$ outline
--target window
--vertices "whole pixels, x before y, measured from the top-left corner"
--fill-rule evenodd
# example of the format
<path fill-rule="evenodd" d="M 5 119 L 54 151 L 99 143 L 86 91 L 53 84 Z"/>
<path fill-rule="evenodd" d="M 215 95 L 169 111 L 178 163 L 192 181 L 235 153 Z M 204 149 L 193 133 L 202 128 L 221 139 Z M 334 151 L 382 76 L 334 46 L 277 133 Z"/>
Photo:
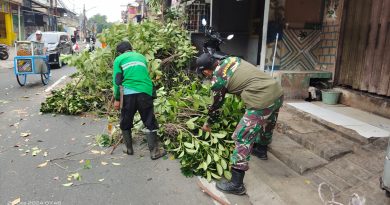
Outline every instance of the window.
<path fill-rule="evenodd" d="M 68 36 L 66 35 L 61 35 L 60 37 L 60 41 L 68 41 Z"/>
<path fill-rule="evenodd" d="M 286 22 L 290 28 L 300 28 L 298 29 L 305 28 L 314 27 L 322 23 L 323 7 L 323 0 L 286 0 L 285 13 Z"/>
<path fill-rule="evenodd" d="M 203 27 L 201 22 L 203 18 L 207 20 L 209 24 L 210 11 L 210 7 L 209 4 L 203 3 L 200 2 L 200 1 L 196 1 L 186 7 L 186 12 L 188 16 L 187 25 L 187 30 L 193 32 L 202 32 Z"/>

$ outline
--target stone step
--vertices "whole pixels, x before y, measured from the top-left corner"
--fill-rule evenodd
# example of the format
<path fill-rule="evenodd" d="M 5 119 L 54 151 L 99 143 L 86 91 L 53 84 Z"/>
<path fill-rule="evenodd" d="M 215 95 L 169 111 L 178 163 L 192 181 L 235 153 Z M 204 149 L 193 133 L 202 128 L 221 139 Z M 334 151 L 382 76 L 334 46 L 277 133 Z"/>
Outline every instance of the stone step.
<path fill-rule="evenodd" d="M 317 193 L 317 189 L 313 189 L 310 185 L 304 183 L 307 178 L 299 174 L 277 158 L 272 153 L 268 153 L 268 160 L 261 160 L 253 156 L 249 163 L 250 169 L 245 173 L 244 182 L 247 189 L 247 193 L 253 205 L 286 205 L 284 204 L 293 205 L 323 205 L 320 200 Z"/>
<path fill-rule="evenodd" d="M 247 193 L 246 193 L 249 197 L 250 202 L 253 204 L 257 204 L 278 205 L 287 205 L 275 191 L 271 187 L 267 185 L 261 177 L 259 177 L 253 169 L 249 169 L 246 173 L 245 176 L 244 181 L 247 191 Z M 253 164 L 253 160 L 251 163 Z"/>
<path fill-rule="evenodd" d="M 277 130 L 282 133 L 286 135 L 303 146 L 319 156 L 329 161 L 336 159 L 345 155 L 353 151 L 354 144 L 353 142 L 326 128 L 296 114 L 283 108 L 279 115 Z"/>
<path fill-rule="evenodd" d="M 336 196 L 335 200 L 342 203 L 347 204 L 351 200 L 351 196 L 354 194 L 358 194 L 359 198 L 365 197 L 363 198 L 367 199 L 365 204 L 370 205 L 385 205 L 390 204 L 390 198 L 386 197 L 385 191 L 384 191 L 377 186 L 379 186 L 379 182 L 378 177 L 372 177 L 364 183 L 360 184 L 359 186 L 355 186 L 340 193 Z"/>
<path fill-rule="evenodd" d="M 343 191 L 348 189 L 352 187 L 351 185 L 340 177 L 338 176 L 328 169 L 324 167 L 306 175 L 307 179 L 309 179 L 311 185 L 313 185 L 316 189 L 321 183 L 325 183 L 332 187 L 333 190 L 336 195 L 342 192 Z"/>
<path fill-rule="evenodd" d="M 270 147 L 270 152 L 289 167 L 301 175 L 310 170 L 312 170 L 325 165 L 329 162 L 324 159 L 309 151 L 296 142 L 285 135 L 275 132 L 273 137 L 273 141 Z"/>

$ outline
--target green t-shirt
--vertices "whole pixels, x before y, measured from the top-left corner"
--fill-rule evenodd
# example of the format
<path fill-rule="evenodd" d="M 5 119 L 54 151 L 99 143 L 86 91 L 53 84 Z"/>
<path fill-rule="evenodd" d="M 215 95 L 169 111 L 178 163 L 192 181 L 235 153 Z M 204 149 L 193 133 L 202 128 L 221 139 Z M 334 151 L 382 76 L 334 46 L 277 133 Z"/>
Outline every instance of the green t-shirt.
<path fill-rule="evenodd" d="M 148 72 L 147 63 L 146 59 L 143 55 L 136 52 L 126 52 L 117 57 L 114 62 L 113 75 L 113 80 L 114 94 L 115 100 L 120 100 L 120 95 L 119 86 L 115 84 L 116 75 L 123 72 L 123 78 L 122 85 L 126 88 L 139 92 L 145 93 L 152 96 L 153 89 L 153 85 Z"/>

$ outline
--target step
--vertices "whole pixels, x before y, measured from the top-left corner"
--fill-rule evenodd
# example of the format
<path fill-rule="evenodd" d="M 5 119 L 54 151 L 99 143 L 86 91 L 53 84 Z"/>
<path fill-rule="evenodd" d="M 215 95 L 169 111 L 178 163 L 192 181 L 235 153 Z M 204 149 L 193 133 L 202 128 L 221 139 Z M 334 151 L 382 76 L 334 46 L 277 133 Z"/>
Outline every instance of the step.
<path fill-rule="evenodd" d="M 273 138 L 273 140 L 270 146 L 270 152 L 281 161 L 289 167 L 301 175 L 310 170 L 312 170 L 325 165 L 329 162 L 306 149 L 302 146 L 296 142 L 285 135 L 275 132 Z"/>
<path fill-rule="evenodd" d="M 358 194 L 360 198 L 363 197 L 367 200 L 365 204 L 370 205 L 383 205 L 390 204 L 390 198 L 386 197 L 385 191 L 384 191 L 378 187 L 379 182 L 378 177 L 373 177 L 368 180 L 368 182 L 360 184 L 359 186 L 355 186 L 342 192 L 336 196 L 335 200 L 342 203 L 347 204 L 350 200 L 352 195 L 354 194 Z"/>
<path fill-rule="evenodd" d="M 276 204 L 301 205 L 320 205 L 322 204 L 318 196 L 316 188 L 315 190 L 309 185 L 304 183 L 307 177 L 298 174 L 298 173 L 290 168 L 271 153 L 268 153 L 268 160 L 261 160 L 256 157 L 252 157 L 249 163 L 250 169 L 245 173 L 244 182 L 247 189 L 247 193 L 253 205 L 259 204 L 261 205 Z"/>
<path fill-rule="evenodd" d="M 283 108 L 279 114 L 277 130 L 281 132 L 311 151 L 321 157 L 329 161 L 339 158 L 353 151 L 354 143 L 338 134 L 326 128 L 298 115 Z"/>
<path fill-rule="evenodd" d="M 247 192 L 246 194 L 249 196 L 249 199 L 252 204 L 257 204 L 278 205 L 287 205 L 276 192 L 261 179 L 256 173 L 253 169 L 250 169 L 246 172 L 245 176 L 244 181 Z"/>
<path fill-rule="evenodd" d="M 315 188 L 318 188 L 319 185 L 324 182 L 330 186 L 331 186 L 333 190 L 336 195 L 343 191 L 348 189 L 352 187 L 351 185 L 340 177 L 334 174 L 333 172 L 326 168 L 322 168 L 315 171 L 316 172 L 309 173 L 306 177 Z"/>

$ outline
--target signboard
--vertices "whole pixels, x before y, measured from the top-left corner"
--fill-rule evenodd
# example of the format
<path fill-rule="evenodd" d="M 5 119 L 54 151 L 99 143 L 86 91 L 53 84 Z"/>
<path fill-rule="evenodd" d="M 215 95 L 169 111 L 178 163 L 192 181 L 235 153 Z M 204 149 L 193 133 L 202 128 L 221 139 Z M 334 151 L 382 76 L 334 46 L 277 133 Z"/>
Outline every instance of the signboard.
<path fill-rule="evenodd" d="M 17 69 L 19 73 L 28 72 L 32 72 L 32 59 L 17 59 L 16 65 L 17 63 Z"/>
<path fill-rule="evenodd" d="M 0 0 L 0 12 L 9 13 L 10 13 L 10 4 L 7 2 Z"/>

